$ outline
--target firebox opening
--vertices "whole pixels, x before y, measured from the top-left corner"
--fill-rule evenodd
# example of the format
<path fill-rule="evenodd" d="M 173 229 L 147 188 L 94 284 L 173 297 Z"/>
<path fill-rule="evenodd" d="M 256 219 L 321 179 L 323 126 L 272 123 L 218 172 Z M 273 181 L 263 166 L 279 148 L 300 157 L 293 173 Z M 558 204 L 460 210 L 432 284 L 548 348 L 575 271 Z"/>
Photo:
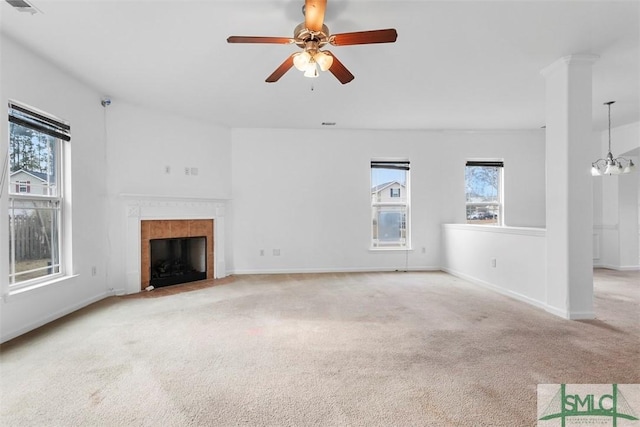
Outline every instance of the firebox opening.
<path fill-rule="evenodd" d="M 195 237 L 154 239 L 150 239 L 150 285 L 156 287 L 160 287 L 206 279 L 207 270 L 206 265 L 206 236 Z"/>

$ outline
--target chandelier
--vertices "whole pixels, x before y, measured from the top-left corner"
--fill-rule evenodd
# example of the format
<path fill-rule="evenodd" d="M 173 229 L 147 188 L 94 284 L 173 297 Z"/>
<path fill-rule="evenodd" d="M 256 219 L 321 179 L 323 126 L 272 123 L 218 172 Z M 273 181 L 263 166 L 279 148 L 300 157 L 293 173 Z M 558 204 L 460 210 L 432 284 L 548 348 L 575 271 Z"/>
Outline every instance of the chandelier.
<path fill-rule="evenodd" d="M 611 175 L 616 175 L 629 173 L 635 170 L 635 165 L 632 160 L 624 157 L 620 157 L 614 158 L 611 151 L 611 104 L 615 103 L 615 101 L 610 101 L 603 104 L 608 106 L 608 152 L 606 158 L 602 158 L 592 163 L 591 172 L 592 176 Z"/>

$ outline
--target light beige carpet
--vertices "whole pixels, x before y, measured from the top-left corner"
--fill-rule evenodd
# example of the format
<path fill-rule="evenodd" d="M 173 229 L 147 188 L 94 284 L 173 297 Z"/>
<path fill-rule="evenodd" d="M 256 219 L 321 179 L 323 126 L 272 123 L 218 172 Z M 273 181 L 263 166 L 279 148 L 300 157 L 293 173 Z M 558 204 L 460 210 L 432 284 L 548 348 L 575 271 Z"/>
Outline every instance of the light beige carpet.
<path fill-rule="evenodd" d="M 568 321 L 442 273 L 396 273 L 241 276 L 229 284 L 156 298 L 110 298 L 1 346 L 1 425 L 5 426 L 125 426 L 251 425 L 280 426 L 531 426 L 536 424 L 536 387 L 538 383 L 640 383 L 640 347 L 639 274 L 596 270 L 596 321 Z"/>

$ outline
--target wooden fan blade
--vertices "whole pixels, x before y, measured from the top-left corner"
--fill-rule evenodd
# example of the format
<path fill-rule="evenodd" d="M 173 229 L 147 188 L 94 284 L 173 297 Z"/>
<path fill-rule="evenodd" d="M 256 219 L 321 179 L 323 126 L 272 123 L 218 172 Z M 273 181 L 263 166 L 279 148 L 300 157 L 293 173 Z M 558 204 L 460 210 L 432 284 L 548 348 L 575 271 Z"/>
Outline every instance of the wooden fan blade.
<path fill-rule="evenodd" d="M 324 23 L 324 18 L 327 0 L 305 0 L 305 24 L 306 28 L 312 31 L 321 31 Z"/>
<path fill-rule="evenodd" d="M 333 58 L 333 62 L 329 70 L 342 84 L 348 83 L 354 79 L 353 75 L 338 59 L 332 52 L 324 50 L 323 52 L 332 56 Z"/>
<path fill-rule="evenodd" d="M 282 37 L 274 37 L 252 36 L 231 36 L 227 38 L 227 43 L 253 43 L 276 44 L 291 44 L 295 42 L 292 38 Z"/>
<path fill-rule="evenodd" d="M 289 69 L 293 67 L 293 58 L 295 54 L 293 54 L 287 58 L 265 81 L 270 83 L 277 82 Z"/>
<path fill-rule="evenodd" d="M 394 29 L 384 29 L 380 30 L 374 30 L 366 31 L 335 34 L 330 37 L 330 44 L 337 46 L 355 45 L 362 44 L 389 43 L 395 42 L 397 38 L 397 31 Z"/>

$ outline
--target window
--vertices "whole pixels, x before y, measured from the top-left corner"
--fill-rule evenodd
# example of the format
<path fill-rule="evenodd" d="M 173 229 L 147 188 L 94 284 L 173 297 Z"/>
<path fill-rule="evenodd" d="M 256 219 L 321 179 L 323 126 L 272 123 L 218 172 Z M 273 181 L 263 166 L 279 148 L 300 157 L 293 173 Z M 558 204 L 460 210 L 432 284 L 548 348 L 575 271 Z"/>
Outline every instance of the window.
<path fill-rule="evenodd" d="M 408 249 L 410 245 L 410 233 L 409 226 L 410 222 L 409 177 L 410 165 L 409 161 L 384 161 L 371 161 L 371 199 L 372 221 L 372 248 L 393 248 Z"/>
<path fill-rule="evenodd" d="M 69 125 L 47 114 L 14 102 L 9 102 L 9 238 L 10 258 L 9 285 L 13 290 L 63 273 L 61 265 L 61 246 L 63 206 L 63 197 L 62 184 L 63 170 L 62 153 L 64 149 L 63 141 L 70 141 L 70 129 Z M 33 177 L 42 191 L 33 191 Z"/>
<path fill-rule="evenodd" d="M 465 171 L 466 201 L 466 213 L 467 223 L 474 224 L 484 224 L 499 225 L 503 223 L 502 190 L 502 181 L 503 161 L 467 161 Z"/>
<path fill-rule="evenodd" d="M 30 181 L 16 181 L 16 192 L 21 193 L 29 193 L 30 191 Z"/>

